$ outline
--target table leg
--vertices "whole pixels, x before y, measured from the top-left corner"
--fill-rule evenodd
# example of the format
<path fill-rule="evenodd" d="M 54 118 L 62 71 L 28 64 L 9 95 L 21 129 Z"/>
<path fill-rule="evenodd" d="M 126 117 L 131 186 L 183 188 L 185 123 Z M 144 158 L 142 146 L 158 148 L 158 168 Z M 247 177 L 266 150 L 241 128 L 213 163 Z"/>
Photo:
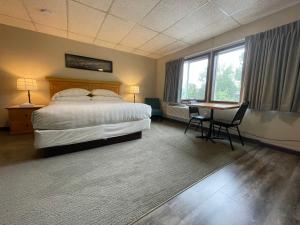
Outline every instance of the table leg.
<path fill-rule="evenodd" d="M 214 109 L 211 109 L 210 118 L 210 125 L 208 134 L 208 138 L 211 138 L 212 137 L 213 125 L 214 113 Z"/>

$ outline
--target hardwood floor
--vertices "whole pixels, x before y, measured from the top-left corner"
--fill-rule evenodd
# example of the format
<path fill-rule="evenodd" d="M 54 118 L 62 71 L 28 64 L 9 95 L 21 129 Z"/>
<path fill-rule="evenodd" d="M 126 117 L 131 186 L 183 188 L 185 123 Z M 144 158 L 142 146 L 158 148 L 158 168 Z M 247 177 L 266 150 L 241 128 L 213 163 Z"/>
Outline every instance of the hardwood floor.
<path fill-rule="evenodd" d="M 265 148 L 258 148 L 246 154 L 236 161 L 209 176 L 197 184 L 137 221 L 134 225 L 251 225 L 289 225 L 300 224 L 300 157 L 295 155 L 280 152 Z"/>

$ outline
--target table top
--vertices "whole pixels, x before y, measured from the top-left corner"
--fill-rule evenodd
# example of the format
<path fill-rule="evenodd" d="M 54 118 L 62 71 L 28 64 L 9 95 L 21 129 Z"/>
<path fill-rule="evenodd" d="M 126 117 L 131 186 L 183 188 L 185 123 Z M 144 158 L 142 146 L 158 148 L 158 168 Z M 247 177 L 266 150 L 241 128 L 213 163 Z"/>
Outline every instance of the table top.
<path fill-rule="evenodd" d="M 213 109 L 225 110 L 226 109 L 233 109 L 238 108 L 241 106 L 238 104 L 232 104 L 218 103 L 202 102 L 197 102 L 199 103 L 193 103 L 188 105 L 190 106 L 194 106 L 206 108 Z"/>

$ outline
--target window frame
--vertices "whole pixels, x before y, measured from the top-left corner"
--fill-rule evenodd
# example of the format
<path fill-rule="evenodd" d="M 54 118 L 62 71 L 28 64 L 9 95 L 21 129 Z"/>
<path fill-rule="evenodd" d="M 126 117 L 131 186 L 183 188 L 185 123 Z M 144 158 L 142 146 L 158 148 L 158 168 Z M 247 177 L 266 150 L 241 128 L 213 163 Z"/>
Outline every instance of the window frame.
<path fill-rule="evenodd" d="M 208 61 L 206 77 L 205 94 L 204 99 L 182 99 L 180 94 L 180 101 L 193 101 L 202 102 L 206 102 L 208 98 L 207 97 L 208 92 L 207 91 L 209 87 L 208 81 L 209 77 L 210 64 L 210 60 L 211 54 L 209 53 L 206 53 L 192 57 L 184 59 L 184 63 L 187 62 L 192 62 L 203 59 L 207 59 Z M 182 90 L 182 86 L 181 84 L 181 88 Z M 189 68 L 189 66 L 187 67 Z M 188 70 L 189 73 L 189 69 Z M 181 93 L 182 95 L 182 92 Z"/>
<path fill-rule="evenodd" d="M 242 72 L 241 81 L 241 86 L 240 90 L 239 101 L 235 102 L 236 101 L 220 101 L 214 100 L 212 99 L 213 93 L 213 86 L 216 75 L 215 70 L 216 72 L 216 67 L 215 56 L 221 52 L 224 52 L 237 49 L 244 47 L 245 49 L 245 42 L 240 42 L 242 43 L 239 43 L 228 46 L 212 51 L 211 58 L 211 65 L 209 77 L 210 77 L 209 85 L 208 102 L 215 103 L 234 104 L 240 103 L 241 101 L 241 97 L 243 86 L 244 75 Z M 244 61 L 243 63 L 243 68 L 244 66 Z"/>
<path fill-rule="evenodd" d="M 216 66 L 215 57 L 218 53 L 233 49 L 236 49 L 244 47 L 245 49 L 245 42 L 243 41 L 241 42 L 229 45 L 225 47 L 218 48 L 209 52 L 202 53 L 198 55 L 191 57 L 185 59 L 184 62 L 188 61 L 192 61 L 203 58 L 207 58 L 208 60 L 208 66 L 207 71 L 205 96 L 204 100 L 196 99 L 182 99 L 180 94 L 180 101 L 187 101 L 208 102 L 212 103 L 233 104 L 237 104 L 241 102 L 241 98 L 243 90 L 244 76 L 243 72 L 241 78 L 241 84 L 239 101 L 238 102 L 230 101 L 217 101 L 212 99 L 213 93 L 212 94 L 213 88 L 213 84 L 215 77 L 215 72 Z M 243 69 L 244 67 L 245 60 L 243 63 Z M 182 86 L 181 84 L 181 88 L 182 90 Z"/>

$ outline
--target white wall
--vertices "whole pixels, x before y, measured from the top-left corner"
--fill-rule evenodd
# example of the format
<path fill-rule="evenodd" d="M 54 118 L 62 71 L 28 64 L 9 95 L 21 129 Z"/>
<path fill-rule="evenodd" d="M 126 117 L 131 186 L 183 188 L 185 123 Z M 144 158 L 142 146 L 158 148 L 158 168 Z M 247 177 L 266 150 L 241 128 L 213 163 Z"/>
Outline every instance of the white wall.
<path fill-rule="evenodd" d="M 297 5 L 272 15 L 246 25 L 244 25 L 234 30 L 227 32 L 216 37 L 202 42 L 175 53 L 159 59 L 157 63 L 157 74 L 156 93 L 158 97 L 162 99 L 163 97 L 165 74 L 165 62 L 181 57 L 188 56 L 205 51 L 232 43 L 240 40 L 249 35 L 264 31 L 269 29 L 289 23 L 300 19 L 300 4 Z M 248 112 L 244 122 L 240 128 L 244 132 L 245 136 L 254 137 L 249 134 L 254 134 L 260 137 L 263 137 L 262 141 L 281 146 L 286 147 L 300 151 L 300 114 L 292 113 L 264 112 Z M 228 117 L 232 116 L 233 112 L 226 112 L 215 116 L 224 116 Z M 275 141 L 270 139 L 291 140 L 298 140 L 298 142 L 290 141 Z"/>
<path fill-rule="evenodd" d="M 98 80 L 102 80 L 121 81 L 123 85 L 121 91 L 126 100 L 132 100 L 133 96 L 127 93 L 128 85 L 140 85 L 141 94 L 137 95 L 137 101 L 143 101 L 144 97 L 155 97 L 156 73 L 156 60 L 145 57 L 127 53 L 70 40 L 21 29 L 0 25 L 0 127 L 8 125 L 6 106 L 19 104 L 27 101 L 27 93 L 24 91 L 16 91 L 16 81 L 18 77 L 31 77 L 37 79 L 39 90 L 32 92 L 32 101 L 36 104 L 46 104 L 50 101 L 48 83 L 44 78 L 48 76 L 56 76 L 70 78 Z M 113 73 L 107 73 L 84 70 L 65 68 L 64 53 L 72 53 L 80 55 L 113 61 Z"/>

